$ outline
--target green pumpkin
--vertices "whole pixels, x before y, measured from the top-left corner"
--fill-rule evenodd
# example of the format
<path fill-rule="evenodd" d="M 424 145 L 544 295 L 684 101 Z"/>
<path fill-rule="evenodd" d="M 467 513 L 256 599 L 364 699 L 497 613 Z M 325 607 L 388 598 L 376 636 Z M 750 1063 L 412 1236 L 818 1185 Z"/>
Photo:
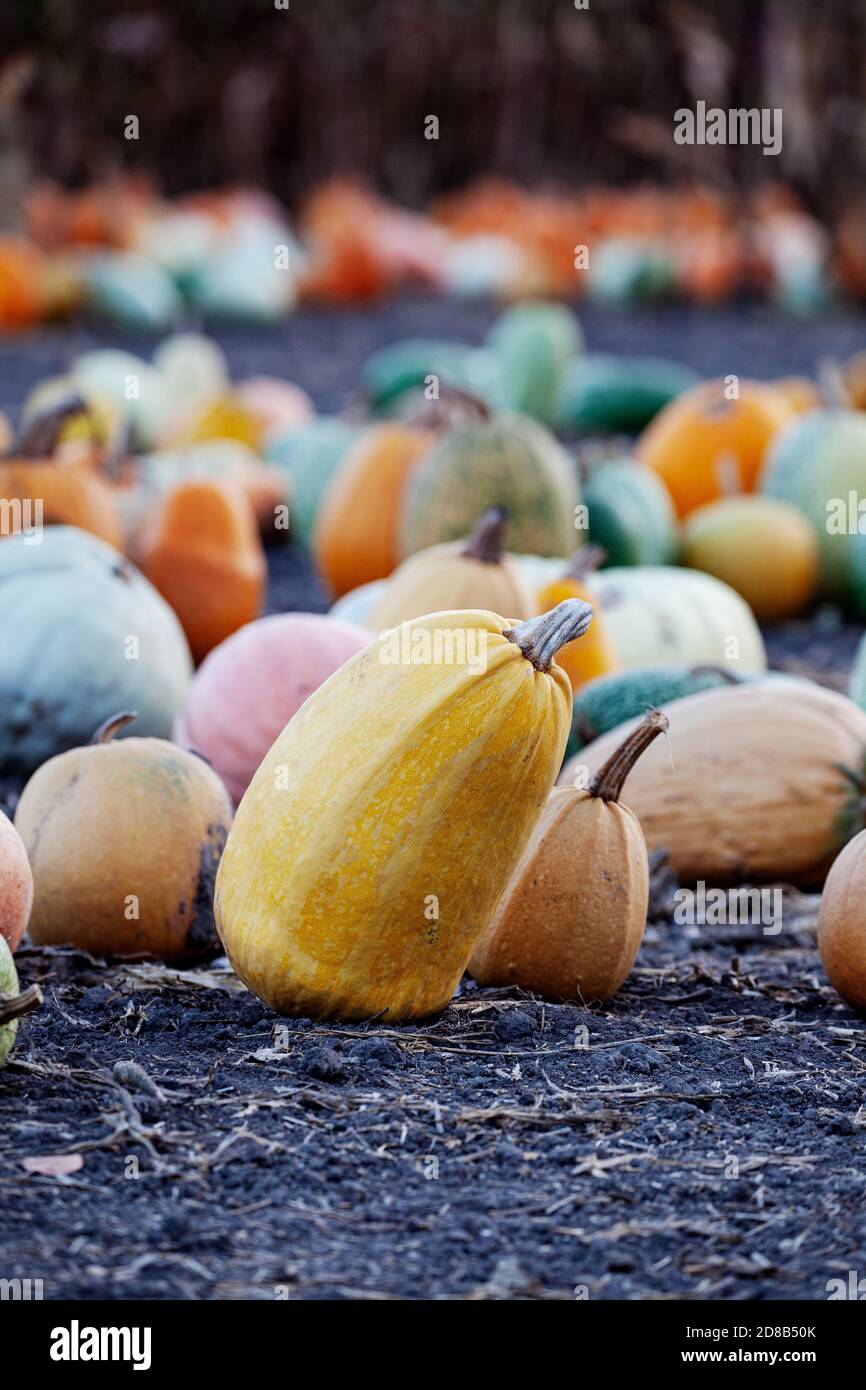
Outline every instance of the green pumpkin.
<path fill-rule="evenodd" d="M 544 427 L 524 416 L 505 414 L 474 426 L 450 432 L 431 447 L 419 461 L 410 478 L 405 495 L 399 537 L 403 557 L 435 544 L 468 536 L 478 516 L 491 507 L 503 506 L 510 514 L 510 545 L 513 550 L 541 556 L 560 556 L 571 552 L 575 545 L 575 508 L 580 500 L 575 471 L 559 443 Z"/>
<path fill-rule="evenodd" d="M 628 237 L 610 237 L 593 249 L 588 270 L 590 297 L 604 302 L 623 303 L 660 297 L 670 290 L 673 277 L 670 259 L 662 248 Z"/>
<path fill-rule="evenodd" d="M 509 309 L 495 323 L 488 336 L 488 346 L 498 361 L 503 404 L 506 409 L 524 413 L 548 424 L 553 422 L 557 392 L 567 367 L 583 349 L 583 333 L 576 317 L 565 305 L 540 302 L 524 302 Z"/>
<path fill-rule="evenodd" d="M 590 355 L 572 362 L 564 373 L 556 395 L 554 419 L 557 429 L 565 433 L 636 433 L 642 430 L 660 410 L 683 391 L 697 384 L 699 377 L 692 369 L 665 359 L 650 357 L 619 357 L 608 355 Z"/>
<path fill-rule="evenodd" d="M 361 386 L 374 411 L 384 411 L 406 392 L 424 386 L 428 377 L 434 376 L 459 385 L 465 376 L 468 361 L 474 350 L 466 346 L 441 340 L 410 339 L 389 345 L 375 352 L 367 359 L 361 374 Z"/>
<path fill-rule="evenodd" d="M 632 719 L 642 716 L 648 709 L 661 707 L 701 691 L 725 684 L 736 678 L 722 669 L 663 665 L 631 669 L 597 677 L 580 688 L 574 699 L 572 725 L 565 756 L 570 757 L 596 738 Z"/>
<path fill-rule="evenodd" d="M 122 710 L 139 712 L 130 735 L 169 738 L 192 677 L 192 663 L 186 638 L 172 609 L 137 569 L 113 548 L 72 526 L 47 527 L 38 546 L 21 534 L 0 542 L 0 591 L 5 609 L 0 631 L 0 775 L 28 775 L 50 757 L 86 742 L 100 723 Z"/>
<path fill-rule="evenodd" d="M 184 305 L 171 277 L 160 267 L 145 257 L 132 253 L 106 253 L 90 258 L 84 267 L 83 280 L 87 306 L 97 314 L 126 329 L 147 332 L 163 332 L 176 321 Z"/>
<path fill-rule="evenodd" d="M 759 483 L 763 493 L 791 503 L 804 514 L 812 526 L 819 544 L 822 590 L 825 595 L 844 600 L 853 599 L 856 606 L 863 604 L 863 583 L 855 574 L 858 568 L 849 525 L 858 526 L 857 501 L 866 498 L 866 414 L 852 410 L 816 410 L 794 420 L 771 445 Z M 853 493 L 855 511 L 852 518 L 850 502 Z"/>
<path fill-rule="evenodd" d="M 650 469 L 629 460 L 614 461 L 596 466 L 583 488 L 583 500 L 588 512 L 589 540 L 604 549 L 608 564 L 615 566 L 664 565 L 675 562 L 678 548 L 677 521 L 670 495 L 664 485 Z"/>
<path fill-rule="evenodd" d="M 290 500 L 290 535 L 294 542 L 309 548 L 316 520 L 325 492 L 340 463 L 362 432 L 362 427 L 335 417 L 317 417 L 298 428 L 272 436 L 265 444 L 264 455 L 266 462 L 276 467 L 286 477 Z"/>
<path fill-rule="evenodd" d="M 18 977 L 12 954 L 4 938 L 0 935 L 0 1003 L 4 996 L 17 998 L 20 992 Z M 14 1043 L 17 1031 L 18 1019 L 13 1017 L 8 1023 L 0 1024 L 0 1069 L 4 1065 Z"/>

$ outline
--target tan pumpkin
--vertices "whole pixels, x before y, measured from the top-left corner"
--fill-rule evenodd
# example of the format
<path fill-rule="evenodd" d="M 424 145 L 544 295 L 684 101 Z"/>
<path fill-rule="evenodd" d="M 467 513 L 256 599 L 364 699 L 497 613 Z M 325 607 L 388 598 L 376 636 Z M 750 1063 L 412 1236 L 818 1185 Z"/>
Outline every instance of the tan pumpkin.
<path fill-rule="evenodd" d="M 643 936 L 648 905 L 649 883 L 646 843 L 637 817 L 618 800 L 626 778 L 643 751 L 669 724 L 662 712 L 651 711 L 614 752 L 587 787 L 561 786 L 553 790 L 493 917 L 474 948 L 468 970 L 481 985 L 515 985 L 553 999 L 596 1001 L 611 998 L 630 972 Z"/>
<path fill-rule="evenodd" d="M 475 609 L 500 613 L 514 619 L 528 619 L 538 611 L 517 561 L 506 554 L 504 549 L 508 526 L 508 514 L 504 508 L 494 507 L 483 513 L 468 540 L 434 546 L 412 555 L 399 566 L 366 620 L 367 625 L 376 632 L 433 612 Z"/>
<path fill-rule="evenodd" d="M 866 832 L 861 832 L 846 845 L 833 864 L 827 877 L 821 901 L 818 929 L 818 942 L 822 963 L 829 981 L 847 1003 L 859 1011 L 866 1011 Z"/>
<path fill-rule="evenodd" d="M 848 698 L 805 680 L 777 677 L 771 681 L 739 684 L 703 691 L 665 707 L 671 723 L 669 741 L 652 746 L 636 766 L 629 781 L 629 805 L 639 818 L 649 849 L 665 848 L 681 881 L 720 883 L 751 881 L 820 884 L 840 848 L 863 826 L 862 780 L 866 758 L 866 714 Z M 595 775 L 636 722 L 630 721 L 584 747 L 562 770 L 560 785 L 572 784 L 579 766 Z"/>

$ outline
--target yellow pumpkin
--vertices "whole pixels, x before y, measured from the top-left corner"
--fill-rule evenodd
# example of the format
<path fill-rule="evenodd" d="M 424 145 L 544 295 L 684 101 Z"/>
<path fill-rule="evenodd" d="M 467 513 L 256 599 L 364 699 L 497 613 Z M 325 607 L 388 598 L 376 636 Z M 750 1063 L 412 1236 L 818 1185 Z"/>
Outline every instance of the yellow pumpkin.
<path fill-rule="evenodd" d="M 819 550 L 815 535 L 804 514 L 787 502 L 760 495 L 745 495 L 718 500 L 692 512 L 684 524 L 682 558 L 685 565 L 706 572 L 728 584 L 745 599 L 760 621 L 774 621 L 796 615 L 806 607 L 817 591 L 819 572 Z"/>
<path fill-rule="evenodd" d="M 469 971 L 481 985 L 515 985 L 553 999 L 594 1001 L 610 999 L 631 971 L 643 936 L 648 905 L 649 881 L 646 845 L 638 818 L 618 799 L 627 775 L 648 744 L 669 725 L 660 711 L 651 711 L 612 755 L 586 788 L 572 786 L 555 788 L 491 920 L 479 938 L 470 959 Z"/>
<path fill-rule="evenodd" d="M 544 612 L 569 599 L 578 599 L 593 606 L 596 616 L 591 628 L 585 638 L 564 647 L 557 656 L 557 662 L 568 675 L 574 692 L 587 681 L 617 669 L 619 664 L 604 621 L 599 619 L 598 612 L 599 605 L 591 596 L 591 589 L 585 584 L 586 576 L 604 560 L 604 552 L 599 546 L 587 545 L 575 553 L 566 570 L 560 577 L 545 585 L 538 594 L 538 609 Z"/>
<path fill-rule="evenodd" d="M 254 992 L 280 1013 L 352 1020 L 383 1016 L 390 1022 L 424 1017 L 446 1007 L 465 968 L 474 942 L 487 923 L 552 787 L 569 732 L 572 698 L 568 679 L 553 660 L 556 650 L 588 628 L 593 610 L 574 600 L 516 627 L 489 611 L 437 613 L 402 625 L 353 657 L 302 705 L 264 759 L 241 802 L 218 874 L 214 905 L 218 931 L 234 969 Z"/>
<path fill-rule="evenodd" d="M 376 632 L 428 613 L 466 609 L 483 609 L 505 614 L 514 619 L 530 618 L 537 610 L 518 563 L 504 552 L 509 515 L 502 507 L 494 507 L 483 513 L 468 540 L 433 546 L 412 555 L 397 568 L 366 620 L 366 625 Z"/>

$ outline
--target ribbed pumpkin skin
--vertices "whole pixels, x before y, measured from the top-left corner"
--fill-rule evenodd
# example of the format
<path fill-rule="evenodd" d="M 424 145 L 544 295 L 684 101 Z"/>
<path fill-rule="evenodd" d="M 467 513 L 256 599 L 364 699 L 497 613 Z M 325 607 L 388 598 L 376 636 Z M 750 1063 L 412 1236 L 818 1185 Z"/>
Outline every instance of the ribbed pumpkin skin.
<path fill-rule="evenodd" d="M 626 460 L 602 464 L 592 472 L 583 489 L 583 501 L 588 511 L 590 541 L 604 548 L 609 566 L 665 565 L 673 563 L 677 550 L 677 521 L 669 493 L 656 474 L 646 467 Z"/>
<path fill-rule="evenodd" d="M 218 929 L 234 969 L 252 990 L 280 1013 L 362 1020 L 382 1013 L 390 1021 L 425 1017 L 446 1006 L 551 789 L 567 735 L 572 694 L 567 679 L 555 664 L 542 674 L 503 635 L 509 623 L 489 612 L 435 614 L 404 626 L 407 642 L 455 629 L 479 634 L 487 644 L 486 673 L 464 664 L 389 664 L 380 658 L 385 643 L 377 641 L 346 664 L 300 708 L 259 768 L 242 802 L 220 866 L 215 902 Z M 438 921 L 425 916 L 433 895 L 438 902 Z"/>
<path fill-rule="evenodd" d="M 189 648 L 174 612 L 137 569 L 110 547 L 78 529 L 58 526 L 46 530 L 39 545 L 29 546 L 22 535 L 0 543 L 0 584 L 4 614 L 0 629 L 0 768 L 9 773 L 29 773 L 48 757 L 87 741 L 96 725 L 119 710 L 138 710 L 137 726 L 143 733 L 168 737 L 193 673 Z M 138 657 L 129 647 L 130 637 L 138 640 Z"/>
<path fill-rule="evenodd" d="M 767 450 L 778 433 L 795 415 L 785 398 L 766 385 L 740 380 L 738 399 L 726 399 L 722 381 L 706 382 L 681 395 L 657 415 L 637 443 L 637 458 L 655 471 L 668 488 L 680 518 L 729 492 L 754 491 Z"/>
<path fill-rule="evenodd" d="M 542 426 L 522 416 L 500 415 L 493 421 L 450 433 L 428 451 L 415 470 L 406 489 L 400 533 L 400 550 L 404 557 L 435 544 L 458 539 L 468 534 L 477 517 L 490 507 L 503 506 L 511 516 L 509 546 L 512 551 L 554 556 L 571 553 L 579 536 L 574 527 L 574 510 L 579 500 L 577 481 L 570 463 L 556 439 Z"/>
<path fill-rule="evenodd" d="M 753 674 L 766 669 L 766 655 L 760 631 L 747 604 L 730 586 L 711 576 L 697 571 L 668 566 L 644 566 L 633 568 L 608 568 L 593 575 L 592 590 L 600 609 L 600 614 L 617 659 L 622 667 L 636 667 L 663 663 L 730 665 L 737 674 Z"/>
<path fill-rule="evenodd" d="M 302 702 L 347 660 L 371 641 L 371 633 L 326 616 L 301 613 L 272 615 L 244 626 L 209 654 L 196 673 L 185 706 L 175 724 L 175 741 L 204 755 L 224 781 L 235 802 L 239 802 L 262 759 Z"/>
<path fill-rule="evenodd" d="M 7 500 L 17 499 L 41 504 L 43 524 L 75 526 L 94 535 L 119 551 L 123 548 L 123 533 L 110 486 L 102 478 L 84 466 L 71 463 L 60 465 L 50 462 L 13 461 L 0 462 L 0 497 Z M 10 534 L 5 529 L 0 536 Z"/>
<path fill-rule="evenodd" d="M 121 741 L 71 750 L 41 766 L 25 787 L 16 810 L 15 824 L 31 859 L 35 890 L 29 937 L 35 944 L 74 944 L 97 955 L 145 953 L 170 960 L 191 959 L 213 951 L 216 943 L 210 909 L 216 866 L 233 816 L 228 794 L 214 771 L 202 760 L 166 741 L 131 737 Z M 138 917 L 127 915 L 128 896 L 138 899 Z"/>
<path fill-rule="evenodd" d="M 428 613 L 468 609 L 482 609 L 504 614 L 516 620 L 527 619 L 538 611 L 517 562 L 506 554 L 499 563 L 487 563 L 462 554 L 466 541 L 431 547 L 410 557 L 396 569 L 382 595 L 364 620 L 375 633 Z M 586 641 L 592 633 L 592 629 L 581 641 Z"/>
<path fill-rule="evenodd" d="M 192 480 L 174 487 L 164 498 L 142 537 L 139 556 L 144 573 L 173 607 L 180 620 L 197 662 L 230 634 L 259 615 L 263 603 L 267 576 L 266 563 L 250 501 L 238 484 L 227 480 Z"/>
<path fill-rule="evenodd" d="M 549 998 L 590 1001 L 610 999 L 626 978 L 637 955 L 645 927 L 649 888 L 646 846 L 639 822 L 628 808 L 616 802 L 608 802 L 573 787 L 558 787 L 552 792 L 528 844 L 487 928 L 482 933 L 470 957 L 469 972 L 482 985 L 518 985 Z"/>
<path fill-rule="evenodd" d="M 23 937 L 29 920 L 33 897 L 33 879 L 25 847 L 13 825 L 4 814 L 0 811 L 0 938 L 4 939 L 11 951 L 15 950 Z"/>
<path fill-rule="evenodd" d="M 853 1009 L 866 1012 L 866 832 L 861 832 L 846 845 L 832 866 L 826 880 L 821 901 L 818 930 L 818 945 L 824 969 L 831 984 Z"/>
<path fill-rule="evenodd" d="M 398 424 L 388 424 L 366 431 L 344 458 L 325 494 L 314 530 L 313 547 L 316 566 L 336 596 L 367 582 L 389 576 L 399 561 L 398 526 L 409 476 L 432 441 L 430 433 Z"/>
<path fill-rule="evenodd" d="M 793 678 L 751 683 L 702 692 L 666 706 L 671 732 L 647 750 L 630 774 L 627 785 L 628 803 L 640 821 L 649 849 L 666 848 L 681 882 L 778 881 L 810 885 L 820 883 L 839 849 L 861 827 L 855 790 L 837 765 L 862 773 L 866 756 L 866 714 L 844 696 Z M 573 784 L 578 765 L 594 774 L 638 721 L 631 721 L 584 747 L 562 770 L 560 785 Z"/>

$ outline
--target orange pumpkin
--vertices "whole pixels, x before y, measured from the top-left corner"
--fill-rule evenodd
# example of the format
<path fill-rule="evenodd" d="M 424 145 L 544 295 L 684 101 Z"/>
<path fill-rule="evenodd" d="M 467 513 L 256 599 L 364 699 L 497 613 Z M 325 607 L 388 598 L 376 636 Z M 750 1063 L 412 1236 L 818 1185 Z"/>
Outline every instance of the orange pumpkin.
<path fill-rule="evenodd" d="M 0 495 L 6 505 L 0 524 L 0 537 L 45 525 L 71 525 L 95 535 L 120 551 L 123 547 L 123 533 L 112 487 L 93 466 L 92 447 L 88 445 L 72 450 L 67 460 L 53 455 L 69 416 L 86 413 L 87 407 L 80 397 L 73 394 L 32 418 L 7 458 L 0 460 Z"/>
<path fill-rule="evenodd" d="M 179 484 L 165 495 L 151 521 L 144 527 L 138 559 L 144 573 L 175 610 L 187 636 L 194 657 L 199 660 L 234 631 L 260 615 L 267 577 L 265 558 L 251 504 L 243 489 L 234 481 L 197 479 Z"/>
<path fill-rule="evenodd" d="M 560 577 L 544 586 L 538 594 L 539 611 L 544 613 L 566 599 L 577 598 L 591 605 L 595 613 L 595 619 L 590 629 L 580 640 L 569 643 L 557 652 L 557 662 L 567 674 L 574 691 L 588 681 L 617 669 L 619 664 L 600 614 L 600 606 L 597 599 L 593 599 L 585 583 L 586 576 L 606 558 L 601 546 L 587 545 L 575 553 L 565 571 Z"/>
<path fill-rule="evenodd" d="M 388 577 L 401 559 L 396 538 L 405 490 L 412 468 L 434 438 L 430 432 L 394 423 L 367 430 L 347 456 L 327 490 L 320 512 L 313 540 L 314 557 L 319 570 L 337 597 L 367 582 Z"/>
<path fill-rule="evenodd" d="M 705 382 L 680 395 L 657 415 L 637 443 L 637 458 L 654 470 L 667 486 L 679 516 L 686 516 L 694 509 L 727 494 L 754 491 L 766 450 L 778 431 L 797 414 L 789 399 L 768 385 L 740 379 L 737 397 L 728 399 L 724 381 Z"/>

